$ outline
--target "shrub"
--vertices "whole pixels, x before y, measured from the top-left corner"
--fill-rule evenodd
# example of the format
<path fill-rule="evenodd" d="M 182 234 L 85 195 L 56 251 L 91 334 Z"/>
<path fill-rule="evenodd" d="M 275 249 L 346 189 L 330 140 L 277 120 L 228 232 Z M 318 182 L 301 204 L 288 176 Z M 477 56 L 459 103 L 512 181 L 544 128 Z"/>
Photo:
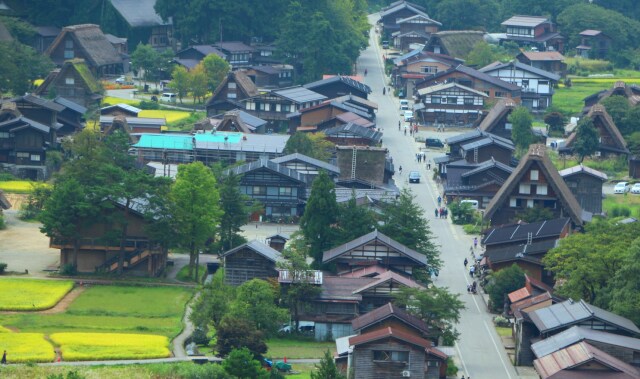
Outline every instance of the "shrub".
<path fill-rule="evenodd" d="M 506 318 L 501 316 L 495 316 L 493 320 L 495 325 L 499 327 L 510 327 L 511 325 L 510 321 Z"/>
<path fill-rule="evenodd" d="M 462 203 L 458 200 L 449 204 L 449 208 L 451 212 L 452 216 L 452 220 L 454 224 L 462 225 L 463 224 L 471 224 L 474 220 L 474 216 L 475 212 L 470 203 Z"/>
<path fill-rule="evenodd" d="M 0 172 L 0 181 L 8 181 L 17 180 L 17 178 L 12 174 L 8 172 Z"/>
<path fill-rule="evenodd" d="M 208 336 L 208 333 L 206 328 L 202 327 L 196 327 L 191 337 L 193 342 L 197 343 L 196 344 L 208 346 L 210 339 Z"/>
<path fill-rule="evenodd" d="M 618 217 L 628 217 L 631 215 L 631 211 L 628 207 L 620 205 L 616 205 L 611 207 L 609 216 L 613 218 Z"/>
<path fill-rule="evenodd" d="M 255 326 L 249 321 L 233 317 L 225 317 L 217 329 L 217 336 L 216 349 L 221 356 L 229 354 L 233 349 L 237 348 L 246 347 L 255 355 L 260 355 L 266 353 L 267 349 L 263 333 L 255 328 Z"/>
<path fill-rule="evenodd" d="M 448 377 L 457 375 L 457 374 L 459 370 L 451 357 L 447 357 L 447 365 L 446 376 Z"/>
<path fill-rule="evenodd" d="M 7 267 L 7 264 L 5 263 L 0 263 L 0 274 L 4 274 Z"/>
<path fill-rule="evenodd" d="M 160 109 L 160 105 L 156 102 L 152 101 L 147 101 L 143 100 L 142 102 L 141 100 L 138 107 L 143 110 L 156 110 Z"/>
<path fill-rule="evenodd" d="M 73 276 L 77 274 L 77 271 L 73 264 L 69 263 L 66 263 L 60 268 L 59 273 L 64 276 Z"/>
<path fill-rule="evenodd" d="M 61 373 L 59 374 L 49 374 L 46 379 L 84 379 L 87 377 L 75 371 L 68 371 L 65 378 L 65 375 Z"/>

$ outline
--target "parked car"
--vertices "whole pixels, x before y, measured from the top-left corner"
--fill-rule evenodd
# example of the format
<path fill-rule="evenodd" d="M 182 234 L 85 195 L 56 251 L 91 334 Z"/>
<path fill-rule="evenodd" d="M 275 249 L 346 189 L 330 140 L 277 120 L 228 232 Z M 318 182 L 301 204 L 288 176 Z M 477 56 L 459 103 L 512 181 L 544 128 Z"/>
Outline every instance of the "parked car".
<path fill-rule="evenodd" d="M 315 322 L 307 321 L 300 321 L 299 324 L 299 331 L 300 333 L 311 334 L 315 331 Z M 281 328 L 279 330 L 280 333 L 291 333 L 294 329 L 294 325 L 287 324 L 283 324 Z"/>
<path fill-rule="evenodd" d="M 413 111 L 409 110 L 405 110 L 404 113 L 404 121 L 407 122 L 412 121 L 413 119 Z"/>
<path fill-rule="evenodd" d="M 614 187 L 614 194 L 623 194 L 629 192 L 630 188 L 630 186 L 628 182 L 618 182 Z"/>
<path fill-rule="evenodd" d="M 631 188 L 630 192 L 636 194 L 640 194 L 640 183 L 635 183 Z"/>
<path fill-rule="evenodd" d="M 121 76 L 115 80 L 115 83 L 121 85 L 134 85 L 134 82 L 130 79 L 129 79 L 125 76 Z"/>
<path fill-rule="evenodd" d="M 444 143 L 439 139 L 437 138 L 426 138 L 425 142 L 425 146 L 428 147 L 436 147 L 440 148 L 444 147 Z"/>
<path fill-rule="evenodd" d="M 166 93 L 162 93 L 160 100 L 161 100 L 165 102 L 176 102 L 176 99 L 177 97 L 175 93 L 165 92 Z"/>
<path fill-rule="evenodd" d="M 417 171 L 410 171 L 409 176 L 409 183 L 419 183 L 420 181 L 420 173 Z"/>
<path fill-rule="evenodd" d="M 388 49 L 389 47 L 389 42 L 385 40 L 386 41 L 382 41 L 382 48 L 384 49 Z"/>
<path fill-rule="evenodd" d="M 410 110 L 409 103 L 409 101 L 404 99 L 402 100 L 400 100 L 400 110 L 403 111 Z"/>
<path fill-rule="evenodd" d="M 460 205 L 469 204 L 470 207 L 475 210 L 478 210 L 479 204 L 477 200 L 465 199 L 466 200 L 461 200 Z"/>

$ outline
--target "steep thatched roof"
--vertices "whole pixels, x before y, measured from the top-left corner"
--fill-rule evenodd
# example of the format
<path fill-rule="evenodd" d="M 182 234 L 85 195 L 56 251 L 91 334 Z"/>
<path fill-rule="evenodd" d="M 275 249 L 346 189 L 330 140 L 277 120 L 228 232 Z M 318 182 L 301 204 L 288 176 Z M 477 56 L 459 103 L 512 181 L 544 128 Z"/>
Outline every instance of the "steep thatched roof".
<path fill-rule="evenodd" d="M 503 207 L 505 203 L 509 201 L 509 197 L 518 186 L 527 172 L 534 162 L 538 163 L 539 168 L 546 179 L 548 184 L 553 190 L 564 209 L 575 225 L 582 225 L 582 209 L 553 164 L 547 154 L 545 145 L 540 144 L 530 145 L 528 153 L 520 160 L 518 165 L 490 202 L 485 212 L 485 219 L 490 220 L 496 211 Z"/>
<path fill-rule="evenodd" d="M 591 118 L 595 124 L 598 119 L 613 140 L 614 146 L 605 146 L 600 143 L 600 147 L 608 150 L 612 150 L 623 153 L 628 153 L 627 144 L 613 120 L 606 110 L 606 109 L 603 105 L 598 103 L 591 107 L 586 117 Z M 565 149 L 571 148 L 576 139 L 577 134 L 575 131 L 567 140 Z"/>
<path fill-rule="evenodd" d="M 120 55 L 106 37 L 98 25 L 90 24 L 83 24 L 65 27 L 44 54 L 50 56 L 70 35 L 77 46 L 74 47 L 76 51 L 80 50 L 84 52 L 84 57 L 91 66 L 98 67 L 114 64 L 121 64 L 123 61 Z"/>
<path fill-rule="evenodd" d="M 496 103 L 491 109 L 487 115 L 482 121 L 478 127 L 482 131 L 491 132 L 500 120 L 504 117 L 509 114 L 511 110 L 515 109 L 516 105 L 512 99 L 504 98 L 500 98 Z"/>
<path fill-rule="evenodd" d="M 432 34 L 427 44 L 426 50 L 433 51 L 428 46 L 439 45 L 441 49 L 441 53 L 454 57 L 464 59 L 477 43 L 483 42 L 485 33 L 481 31 L 464 30 L 462 31 L 444 31 Z"/>
<path fill-rule="evenodd" d="M 215 90 L 211 97 L 207 102 L 207 106 L 208 105 L 212 104 L 216 99 L 222 90 L 226 88 L 230 80 L 234 80 L 237 86 L 245 95 L 236 97 L 234 100 L 241 100 L 245 98 L 256 96 L 259 94 L 258 89 L 251 79 L 242 71 L 233 71 L 228 73 L 227 77 L 224 79 L 222 81 Z"/>

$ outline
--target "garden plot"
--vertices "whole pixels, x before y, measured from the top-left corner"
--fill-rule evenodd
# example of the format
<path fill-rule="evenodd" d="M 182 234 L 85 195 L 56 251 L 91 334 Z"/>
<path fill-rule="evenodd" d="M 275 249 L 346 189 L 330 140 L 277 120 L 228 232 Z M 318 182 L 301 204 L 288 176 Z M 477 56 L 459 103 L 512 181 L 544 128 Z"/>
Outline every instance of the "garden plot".
<path fill-rule="evenodd" d="M 169 341 L 167 337 L 163 336 L 140 334 L 91 333 L 55 333 L 50 335 L 51 340 L 60 347 L 63 359 L 67 361 L 90 360 L 146 359 L 170 357 L 171 353 L 169 349 Z"/>

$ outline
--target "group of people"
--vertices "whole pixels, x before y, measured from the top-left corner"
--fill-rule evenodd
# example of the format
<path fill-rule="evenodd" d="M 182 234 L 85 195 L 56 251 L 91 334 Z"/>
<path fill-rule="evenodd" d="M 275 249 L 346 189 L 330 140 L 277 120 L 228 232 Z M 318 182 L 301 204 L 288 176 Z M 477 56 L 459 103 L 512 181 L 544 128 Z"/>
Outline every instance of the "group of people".
<path fill-rule="evenodd" d="M 467 288 L 467 292 L 471 294 L 476 294 L 477 292 L 477 283 L 474 279 L 473 283 L 468 285 Z"/>
<path fill-rule="evenodd" d="M 434 213 L 436 218 L 442 218 L 447 219 L 448 215 L 448 209 L 445 207 L 439 207 L 441 208 L 436 208 Z"/>
<path fill-rule="evenodd" d="M 416 153 L 416 161 L 419 163 L 421 163 L 425 161 L 426 159 L 425 153 L 423 152 L 418 152 L 420 153 Z"/>

